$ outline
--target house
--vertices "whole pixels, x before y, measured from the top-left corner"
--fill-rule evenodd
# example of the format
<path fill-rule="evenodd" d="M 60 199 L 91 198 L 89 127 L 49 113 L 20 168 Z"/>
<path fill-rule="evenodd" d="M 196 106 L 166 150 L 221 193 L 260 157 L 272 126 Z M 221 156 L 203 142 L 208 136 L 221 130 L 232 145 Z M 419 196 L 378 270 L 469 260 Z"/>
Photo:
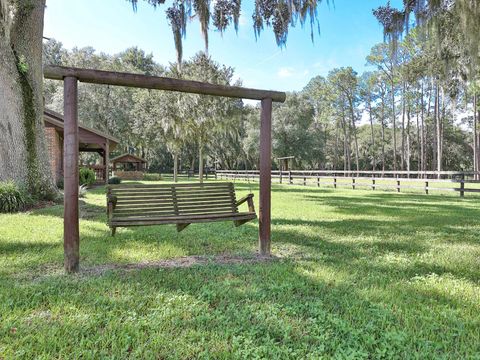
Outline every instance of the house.
<path fill-rule="evenodd" d="M 102 164 L 85 166 L 90 168 L 95 171 L 97 183 L 107 183 L 109 174 L 109 153 L 116 148 L 120 141 L 115 138 L 100 131 L 79 124 L 79 152 L 96 152 L 102 157 Z M 50 163 L 52 174 L 56 183 L 63 178 L 63 142 L 64 120 L 62 115 L 49 109 L 44 109 L 44 116 L 45 132 Z"/>

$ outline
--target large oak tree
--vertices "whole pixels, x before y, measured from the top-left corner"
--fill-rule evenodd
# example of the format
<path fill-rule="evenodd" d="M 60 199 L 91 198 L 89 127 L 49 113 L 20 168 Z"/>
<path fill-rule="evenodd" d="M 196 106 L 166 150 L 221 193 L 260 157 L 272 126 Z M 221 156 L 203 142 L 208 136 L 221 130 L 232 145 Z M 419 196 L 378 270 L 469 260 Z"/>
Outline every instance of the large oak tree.
<path fill-rule="evenodd" d="M 0 180 L 12 179 L 27 187 L 31 193 L 43 197 L 53 196 L 54 186 L 51 179 L 43 132 L 43 102 L 42 41 L 45 0 L 26 0 L 20 1 L 0 0 Z"/>

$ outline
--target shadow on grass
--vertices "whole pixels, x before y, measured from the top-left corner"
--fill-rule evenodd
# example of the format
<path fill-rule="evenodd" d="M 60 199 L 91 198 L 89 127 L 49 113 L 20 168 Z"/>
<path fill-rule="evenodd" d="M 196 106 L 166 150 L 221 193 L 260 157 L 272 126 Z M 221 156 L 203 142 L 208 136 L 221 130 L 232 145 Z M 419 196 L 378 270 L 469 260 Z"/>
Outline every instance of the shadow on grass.
<path fill-rule="evenodd" d="M 473 200 L 453 200 L 447 197 L 364 193 L 347 195 L 328 190 L 290 188 L 286 191 L 299 194 L 304 205 L 315 208 L 305 220 L 297 212 L 292 219 L 274 213 L 272 234 L 274 254 L 279 255 L 280 260 L 267 263 L 235 264 L 205 264 L 187 268 L 115 270 L 104 272 L 102 276 L 80 277 L 55 274 L 40 281 L 19 280 L 13 276 L 0 279 L 0 294 L 7 300 L 0 307 L 7 314 L 4 329 L 15 328 L 18 335 L 5 331 L 3 337 L 7 344 L 22 339 L 16 347 L 30 344 L 34 350 L 40 336 L 45 344 L 55 339 L 55 347 L 44 347 L 43 351 L 83 349 L 90 343 L 109 349 L 108 355 L 139 357 L 148 348 L 159 357 L 169 357 L 174 343 L 177 358 L 200 358 L 203 352 L 213 357 L 225 357 L 233 353 L 239 357 L 282 358 L 322 357 L 381 358 L 435 357 L 458 358 L 474 357 L 477 350 L 479 314 L 478 305 L 457 286 L 449 287 L 448 281 L 479 284 L 479 269 L 460 259 L 425 261 L 436 247 L 457 238 L 477 246 L 475 225 L 480 214 L 478 208 L 466 208 Z M 82 205 L 81 262 L 86 265 L 133 262 L 129 256 L 133 252 L 158 258 L 172 258 L 189 255 L 252 254 L 256 251 L 257 221 L 235 229 L 231 223 L 194 224 L 179 234 L 173 225 L 118 230 L 116 238 L 109 237 L 104 207 L 86 203 Z M 45 258 L 56 261 L 57 270 L 61 268 L 61 243 L 54 245 L 32 247 L 7 244 L 1 251 L 53 253 Z M 46 309 L 60 309 L 61 321 L 19 320 Z M 34 216 L 61 216 L 61 208 L 33 212 Z M 321 220 L 325 207 L 344 217 Z M 22 336 L 31 332 L 33 325 L 38 337 Z M 77 334 L 75 340 L 58 334 Z M 237 190 L 246 191 L 250 187 L 242 184 Z M 283 186 L 272 191 L 285 192 Z"/>
<path fill-rule="evenodd" d="M 20 305 L 42 309 L 46 303 L 51 308 L 74 309 L 76 317 L 89 314 L 81 323 L 68 319 L 68 309 L 60 323 L 33 322 L 40 336 L 49 337 L 48 327 L 59 327 L 67 333 L 76 333 L 75 339 L 57 338 L 55 349 L 71 348 L 74 343 L 95 337 L 105 347 L 121 356 L 114 344 L 123 341 L 127 328 L 129 353 L 140 356 L 146 347 L 160 355 L 171 355 L 171 345 L 175 344 L 176 357 L 185 358 L 200 357 L 202 350 L 214 357 L 221 357 L 227 353 L 241 355 L 244 350 L 252 357 L 275 358 L 322 357 L 341 357 L 350 356 L 354 358 L 408 357 L 412 350 L 420 358 L 440 356 L 456 358 L 473 355 L 478 319 L 466 314 L 473 309 L 454 297 L 424 287 L 420 289 L 404 285 L 400 280 L 410 277 L 413 269 L 403 270 L 401 274 L 393 268 L 387 269 L 362 260 L 364 253 L 357 246 L 331 242 L 322 237 L 302 236 L 295 231 L 275 230 L 275 240 L 310 248 L 311 255 L 326 255 L 315 262 L 287 259 L 273 262 L 242 265 L 221 265 L 211 264 L 178 269 L 149 269 L 107 272 L 102 277 L 80 278 L 61 275 L 54 279 L 17 286 L 16 298 L 27 297 L 31 294 L 42 294 L 41 301 Z M 393 246 L 387 242 L 385 250 L 409 254 L 413 249 Z M 155 349 L 157 342 L 147 341 L 153 335 L 163 338 L 168 346 Z M 439 268 L 416 269 L 416 274 L 429 273 L 443 270 Z M 20 335 L 29 329 L 20 324 L 15 327 Z M 112 322 L 94 322 L 99 317 Z M 26 337 L 24 344 L 36 339 Z M 6 343 L 14 336 L 7 333 Z M 5 289 L 9 295 L 13 289 Z M 413 251 L 422 251 L 421 246 Z"/>

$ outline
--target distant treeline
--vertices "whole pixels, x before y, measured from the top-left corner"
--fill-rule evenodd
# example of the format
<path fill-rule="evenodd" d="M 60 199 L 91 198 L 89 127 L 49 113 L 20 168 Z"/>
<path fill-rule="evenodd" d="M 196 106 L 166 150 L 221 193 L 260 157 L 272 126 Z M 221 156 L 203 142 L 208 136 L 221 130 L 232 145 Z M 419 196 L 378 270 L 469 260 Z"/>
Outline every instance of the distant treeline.
<path fill-rule="evenodd" d="M 350 67 L 331 70 L 327 77 L 317 76 L 312 78 L 302 91 L 289 93 L 285 104 L 275 104 L 273 112 L 273 157 L 294 156 L 292 168 L 311 169 L 366 170 L 475 170 L 474 157 L 478 157 L 478 134 L 475 140 L 477 120 L 474 116 L 477 86 L 471 81 L 462 80 L 461 57 L 453 57 L 448 66 L 436 48 L 425 40 L 419 41 L 414 30 L 396 49 L 384 43 L 374 46 L 366 61 L 377 70 L 359 75 Z M 245 105 L 241 101 L 214 97 L 116 87 L 79 84 L 79 119 L 86 125 L 109 133 L 122 140 L 117 152 L 130 152 L 146 158 L 153 172 L 171 172 L 177 160 L 179 170 L 195 169 L 207 167 L 225 169 L 256 169 L 259 157 L 259 108 Z M 99 54 L 92 48 L 66 50 L 54 39 L 44 45 L 44 62 L 50 64 L 133 72 L 203 81 L 227 85 L 241 85 L 241 81 L 233 82 L 234 69 L 217 63 L 201 52 L 183 63 L 164 66 L 155 63 L 152 56 L 137 48 L 130 48 L 116 55 Z M 46 106 L 62 112 L 63 94 L 60 82 L 46 81 L 45 92 Z M 92 155 L 84 154 L 84 161 L 95 161 Z"/>

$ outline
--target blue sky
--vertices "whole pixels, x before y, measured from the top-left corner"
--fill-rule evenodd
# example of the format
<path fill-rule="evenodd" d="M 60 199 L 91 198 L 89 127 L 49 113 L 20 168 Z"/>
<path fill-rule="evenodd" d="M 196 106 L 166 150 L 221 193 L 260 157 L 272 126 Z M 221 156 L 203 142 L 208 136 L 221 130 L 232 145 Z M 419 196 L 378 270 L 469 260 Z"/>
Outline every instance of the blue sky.
<path fill-rule="evenodd" d="M 298 25 L 290 30 L 286 48 L 282 49 L 277 47 L 271 29 L 266 28 L 257 41 L 254 35 L 251 18 L 254 0 L 243 0 L 238 36 L 232 28 L 222 35 L 212 29 L 209 34 L 210 38 L 209 54 L 218 62 L 234 67 L 236 75 L 242 79 L 244 86 L 288 91 L 293 90 L 301 90 L 314 75 L 325 75 L 334 67 L 351 66 L 360 73 L 367 69 L 365 59 L 373 45 L 383 40 L 383 33 L 372 13 L 372 9 L 387 2 L 387 0 L 336 0 L 328 6 L 325 0 L 319 9 L 320 33 L 315 32 L 315 41 L 311 42 L 309 25 L 303 29 Z M 155 9 L 140 0 L 137 13 L 133 13 L 131 4 L 125 0 L 47 0 L 44 35 L 62 42 L 66 48 L 91 46 L 100 51 L 113 54 L 132 46 L 137 46 L 154 55 L 155 61 L 164 64 L 175 61 L 176 57 L 172 34 L 165 17 L 166 5 Z M 188 58 L 204 48 L 198 23 L 194 20 L 187 29 L 187 37 L 184 41 L 184 58 Z M 391 4 L 399 7 L 402 0 L 393 0 Z"/>

